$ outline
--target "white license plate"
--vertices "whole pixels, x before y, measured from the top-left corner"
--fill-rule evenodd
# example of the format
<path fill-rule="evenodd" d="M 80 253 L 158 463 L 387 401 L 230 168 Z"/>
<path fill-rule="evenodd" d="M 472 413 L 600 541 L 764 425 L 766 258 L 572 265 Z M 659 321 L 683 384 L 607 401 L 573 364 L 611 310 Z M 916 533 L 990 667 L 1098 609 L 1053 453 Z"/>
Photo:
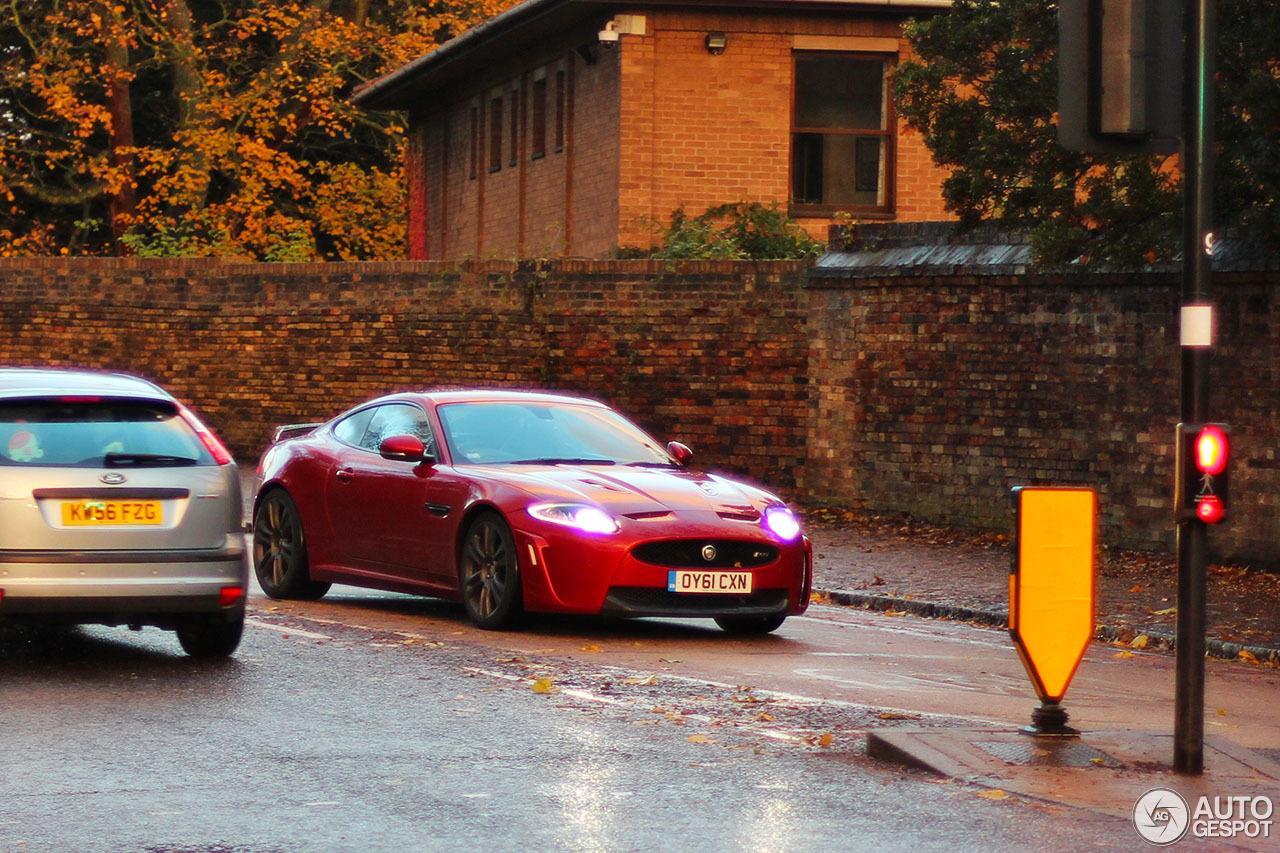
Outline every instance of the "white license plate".
<path fill-rule="evenodd" d="M 679 593 L 713 593 L 736 594 L 750 593 L 752 589 L 752 575 L 747 572 L 705 571 L 690 571 L 672 570 L 668 576 L 668 591 Z"/>

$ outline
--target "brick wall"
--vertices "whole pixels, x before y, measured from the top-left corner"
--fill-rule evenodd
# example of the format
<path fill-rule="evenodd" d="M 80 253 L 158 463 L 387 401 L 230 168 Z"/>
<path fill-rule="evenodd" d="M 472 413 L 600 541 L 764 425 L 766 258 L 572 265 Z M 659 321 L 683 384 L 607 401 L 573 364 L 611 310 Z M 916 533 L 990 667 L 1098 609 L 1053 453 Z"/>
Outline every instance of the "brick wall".
<path fill-rule="evenodd" d="M 808 352 L 804 337 L 802 266 L 791 264 L 559 262 L 543 269 L 504 262 L 257 265 L 186 261 L 55 259 L 0 261 L 0 363 L 11 365 L 76 365 L 132 371 L 156 379 L 202 414 L 244 462 L 253 463 L 275 424 L 325 419 L 356 402 L 393 390 L 445 386 L 508 386 L 573 390 L 614 402 L 665 440 L 683 438 L 710 465 L 732 469 L 791 493 L 802 476 Z"/>
<path fill-rule="evenodd" d="M 1171 450 L 1178 407 L 1177 280 L 1172 276 L 1104 276 L 1093 278 L 973 274 L 808 277 L 798 264 L 560 261 L 544 265 L 505 262 L 253 265 L 198 261 L 0 259 L 0 364 L 81 364 L 139 372 L 161 381 L 205 416 L 245 462 L 252 462 L 275 424 L 326 418 L 354 402 L 402 388 L 465 385 L 539 387 L 587 392 L 621 407 L 662 439 L 685 439 L 709 468 L 733 471 L 786 494 L 880 511 L 904 511 L 935 521 L 1009 529 L 1009 489 L 1014 485 L 1080 483 L 1099 489 L 1103 542 L 1155 549 L 1171 548 Z M 1213 362 L 1212 412 L 1234 425 L 1233 520 L 1211 537 L 1215 548 L 1264 566 L 1280 566 L 1280 477 L 1275 425 L 1280 419 L 1280 274 L 1237 272 L 1216 277 L 1219 343 Z"/>
<path fill-rule="evenodd" d="M 1174 543 L 1171 509 L 1173 437 L 1179 411 L 1178 277 L 1171 275 L 1071 277 L 956 274 L 820 280 L 812 291 L 808 317 L 814 370 L 810 375 L 815 411 L 806 482 L 807 493 L 950 523 L 996 528 L 1009 525 L 1009 489 L 1019 485 L 1085 485 L 1098 489 L 1103 542 L 1170 551 Z M 1214 350 L 1212 406 L 1213 418 L 1233 423 L 1232 524 L 1214 531 L 1212 542 L 1220 552 L 1280 564 L 1280 466 L 1276 456 L 1276 424 L 1280 419 L 1280 391 L 1272 380 L 1280 363 L 1280 275 L 1234 273 L 1217 275 L 1219 346 Z"/>

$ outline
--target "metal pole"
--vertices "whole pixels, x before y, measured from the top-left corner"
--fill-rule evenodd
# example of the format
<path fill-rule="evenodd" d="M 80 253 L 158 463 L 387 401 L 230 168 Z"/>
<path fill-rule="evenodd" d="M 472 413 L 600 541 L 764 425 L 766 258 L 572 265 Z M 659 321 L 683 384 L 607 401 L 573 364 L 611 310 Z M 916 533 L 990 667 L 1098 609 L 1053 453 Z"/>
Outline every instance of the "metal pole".
<path fill-rule="evenodd" d="M 1216 0 L 1187 0 L 1186 10 L 1184 126 L 1182 140 L 1184 198 L 1182 305 L 1211 305 L 1213 157 L 1213 71 Z M 1203 772 L 1204 685 L 1205 671 L 1207 526 L 1197 519 L 1178 523 L 1178 593 L 1177 600 L 1174 770 L 1197 775 Z M 1203 423 L 1209 420 L 1208 390 L 1210 346 L 1188 345 L 1184 338 L 1181 355 L 1181 420 L 1185 423 Z"/>

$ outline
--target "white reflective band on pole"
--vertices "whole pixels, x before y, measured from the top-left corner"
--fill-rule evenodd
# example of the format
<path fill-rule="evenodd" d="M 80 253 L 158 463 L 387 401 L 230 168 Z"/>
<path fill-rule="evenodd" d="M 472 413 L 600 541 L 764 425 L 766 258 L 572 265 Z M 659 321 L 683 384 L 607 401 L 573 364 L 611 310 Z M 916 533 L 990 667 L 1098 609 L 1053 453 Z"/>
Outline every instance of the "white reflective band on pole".
<path fill-rule="evenodd" d="M 1213 309 L 1211 305 L 1184 305 L 1181 309 L 1181 347 L 1208 347 L 1213 345 Z"/>

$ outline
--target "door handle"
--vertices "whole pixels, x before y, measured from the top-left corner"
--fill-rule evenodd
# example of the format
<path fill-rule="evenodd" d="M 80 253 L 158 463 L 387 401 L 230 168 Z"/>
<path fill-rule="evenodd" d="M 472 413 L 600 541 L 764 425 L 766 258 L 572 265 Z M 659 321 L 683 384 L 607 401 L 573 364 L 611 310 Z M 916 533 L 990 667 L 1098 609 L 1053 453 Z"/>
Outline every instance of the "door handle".
<path fill-rule="evenodd" d="M 348 468 L 342 468 L 344 469 L 339 469 L 335 472 L 335 476 L 342 482 L 351 482 L 354 478 L 354 472 Z"/>

